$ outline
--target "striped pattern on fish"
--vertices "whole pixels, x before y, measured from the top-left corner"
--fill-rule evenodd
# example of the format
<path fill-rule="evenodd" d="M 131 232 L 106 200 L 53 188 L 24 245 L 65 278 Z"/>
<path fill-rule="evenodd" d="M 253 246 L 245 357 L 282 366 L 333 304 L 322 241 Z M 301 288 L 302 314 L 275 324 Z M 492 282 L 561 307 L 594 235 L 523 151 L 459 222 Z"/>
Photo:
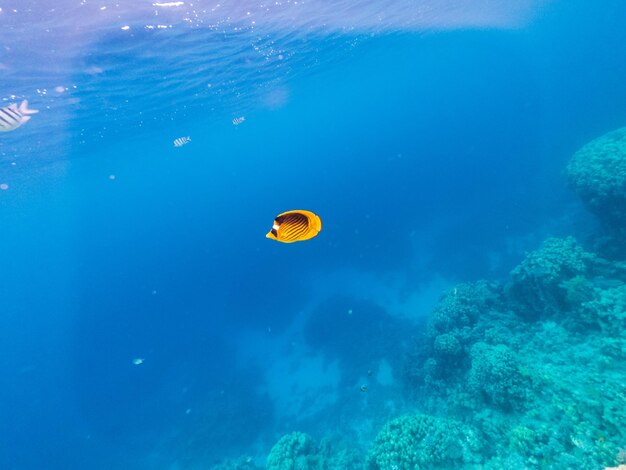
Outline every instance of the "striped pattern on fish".
<path fill-rule="evenodd" d="M 307 240 L 316 236 L 321 231 L 322 225 L 320 217 L 312 212 L 304 210 L 292 210 L 280 214 L 274 219 L 274 223 L 271 230 L 267 233 L 266 237 L 284 243 L 290 243 Z"/>
<path fill-rule="evenodd" d="M 8 106 L 0 108 L 0 132 L 7 132 L 15 130 L 26 122 L 31 119 L 30 114 L 38 113 L 38 110 L 30 109 L 28 107 L 28 103 L 25 99 L 18 107 L 14 102 Z"/>
<path fill-rule="evenodd" d="M 281 239 L 286 242 L 289 242 L 297 240 L 308 231 L 309 226 L 307 217 L 299 213 L 295 213 L 276 218 L 275 224 L 278 225 L 281 232 Z"/>
<path fill-rule="evenodd" d="M 174 147 L 181 147 L 191 142 L 191 138 L 188 136 L 184 137 L 177 138 L 173 141 Z"/>

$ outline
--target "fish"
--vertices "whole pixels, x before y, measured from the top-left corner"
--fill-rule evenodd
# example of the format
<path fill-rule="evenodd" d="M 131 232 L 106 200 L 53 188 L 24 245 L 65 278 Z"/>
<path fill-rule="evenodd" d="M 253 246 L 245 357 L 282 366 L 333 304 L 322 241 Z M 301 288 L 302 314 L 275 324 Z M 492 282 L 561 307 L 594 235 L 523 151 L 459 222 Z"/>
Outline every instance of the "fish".
<path fill-rule="evenodd" d="M 284 243 L 290 243 L 308 240 L 318 235 L 322 228 L 322 223 L 319 216 L 310 211 L 304 210 L 291 210 L 280 214 L 274 219 L 274 223 L 271 230 L 266 235 L 266 237 Z"/>
<path fill-rule="evenodd" d="M 174 147 L 181 147 L 191 142 L 191 138 L 190 136 L 186 136 L 184 137 L 180 137 L 175 139 L 173 142 Z"/>
<path fill-rule="evenodd" d="M 0 108 L 0 132 L 8 132 L 16 129 L 31 119 L 30 114 L 34 114 L 40 112 L 37 110 L 29 109 L 27 100 L 23 100 L 19 107 L 14 102 L 8 106 Z"/>
<path fill-rule="evenodd" d="M 232 124 L 236 126 L 240 125 L 241 124 L 245 121 L 245 117 L 244 116 L 240 116 L 240 117 L 235 118 L 232 120 Z"/>

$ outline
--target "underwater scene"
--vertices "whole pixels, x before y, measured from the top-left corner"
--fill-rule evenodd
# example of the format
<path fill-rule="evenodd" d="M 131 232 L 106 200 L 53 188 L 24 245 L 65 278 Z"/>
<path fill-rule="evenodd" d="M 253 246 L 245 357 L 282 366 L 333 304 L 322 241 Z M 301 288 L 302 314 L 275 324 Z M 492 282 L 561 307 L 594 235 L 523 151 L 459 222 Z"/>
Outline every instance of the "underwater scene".
<path fill-rule="evenodd" d="M 0 0 L 0 469 L 179 470 L 626 469 L 626 1 L 565 0 Z"/>

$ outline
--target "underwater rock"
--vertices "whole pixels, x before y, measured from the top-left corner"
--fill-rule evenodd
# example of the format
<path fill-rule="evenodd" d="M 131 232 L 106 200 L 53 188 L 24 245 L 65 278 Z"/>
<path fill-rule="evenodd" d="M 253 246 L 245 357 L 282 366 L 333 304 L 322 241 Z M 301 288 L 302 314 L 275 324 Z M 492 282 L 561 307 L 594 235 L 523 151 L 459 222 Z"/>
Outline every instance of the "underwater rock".
<path fill-rule="evenodd" d="M 457 465 L 481 462 L 479 454 L 483 446 L 483 442 L 475 429 L 457 421 L 423 414 L 401 416 L 387 423 L 380 431 L 373 444 L 368 456 L 368 470 L 375 470 L 430 468 L 453 468 Z"/>
<path fill-rule="evenodd" d="M 570 184 L 586 206 L 602 221 L 612 226 L 626 227 L 626 127 L 610 132 L 586 144 L 574 154 L 566 168 L 566 174 Z"/>
<path fill-rule="evenodd" d="M 331 297 L 320 303 L 306 320 L 303 331 L 304 339 L 309 346 L 333 360 L 338 360 L 342 371 L 341 378 L 344 385 L 351 385 L 360 380 L 361 376 L 369 370 L 375 369 L 382 359 L 387 359 L 392 369 L 396 370 L 401 367 L 400 359 L 404 347 L 409 343 L 414 326 L 412 322 L 389 314 L 384 308 L 372 302 L 338 295 Z"/>

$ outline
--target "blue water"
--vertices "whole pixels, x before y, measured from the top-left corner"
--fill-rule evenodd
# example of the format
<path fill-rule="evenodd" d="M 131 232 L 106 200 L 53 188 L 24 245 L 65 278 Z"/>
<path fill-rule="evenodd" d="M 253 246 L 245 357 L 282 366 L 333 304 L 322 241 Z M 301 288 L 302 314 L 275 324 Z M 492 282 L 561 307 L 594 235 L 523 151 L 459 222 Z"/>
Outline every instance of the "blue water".
<path fill-rule="evenodd" d="M 328 6 L 327 2 L 308 2 L 302 12 L 288 1 L 272 12 L 257 4 L 226 4 L 224 13 L 211 4 L 157 7 L 148 2 L 116 12 L 115 2 L 0 3 L 4 50 L 0 55 L 0 96 L 6 104 L 26 99 L 40 113 L 18 130 L 0 136 L 0 199 L 0 469 L 208 469 L 224 459 L 248 456 L 259 468 L 280 436 L 296 430 L 321 440 L 329 431 L 350 441 L 364 457 L 385 421 L 422 408 L 426 399 L 411 393 L 402 372 L 415 337 L 423 333 L 440 294 L 460 283 L 485 279 L 505 283 L 512 269 L 549 236 L 591 240 L 599 228 L 562 176 L 569 158 L 586 142 L 626 123 L 626 5 L 619 1 L 527 1 L 510 10 L 501 2 L 446 2 L 446 8 L 419 17 L 418 7 L 433 8 L 428 2 L 395 1 Z M 324 221 L 321 234 L 308 242 L 285 245 L 264 238 L 276 214 L 296 207 L 316 211 Z M 192 142 L 174 149 L 173 139 L 189 135 Z M 618 445 L 626 448 L 623 428 Z"/>

